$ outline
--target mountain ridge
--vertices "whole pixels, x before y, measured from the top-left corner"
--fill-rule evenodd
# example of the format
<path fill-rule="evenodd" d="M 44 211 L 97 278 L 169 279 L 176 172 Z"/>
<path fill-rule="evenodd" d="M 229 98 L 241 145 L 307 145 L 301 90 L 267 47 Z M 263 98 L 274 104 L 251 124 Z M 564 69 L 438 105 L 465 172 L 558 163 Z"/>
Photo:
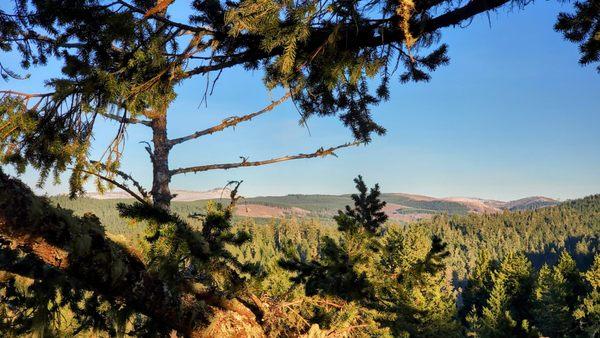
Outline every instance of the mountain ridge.
<path fill-rule="evenodd" d="M 439 198 L 423 195 L 404 193 L 382 193 L 381 198 L 388 203 L 385 211 L 391 218 L 406 221 L 430 217 L 437 213 L 460 214 L 473 213 L 486 214 L 499 213 L 505 210 L 511 211 L 530 210 L 560 204 L 558 200 L 543 196 L 533 196 L 507 201 L 469 197 L 449 197 Z M 279 217 L 284 214 L 291 214 L 303 216 L 331 216 L 348 204 L 353 204 L 349 194 L 336 195 L 320 194 L 289 194 L 281 196 L 259 196 L 245 198 L 243 204 L 247 205 L 241 213 L 251 217 Z M 192 202 L 199 201 L 229 199 L 231 190 L 227 188 L 216 188 L 205 191 L 181 190 L 173 190 L 174 202 Z M 97 193 L 87 193 L 86 197 L 99 200 L 116 199 L 128 199 L 132 198 L 125 192 L 113 191 L 102 195 Z"/>

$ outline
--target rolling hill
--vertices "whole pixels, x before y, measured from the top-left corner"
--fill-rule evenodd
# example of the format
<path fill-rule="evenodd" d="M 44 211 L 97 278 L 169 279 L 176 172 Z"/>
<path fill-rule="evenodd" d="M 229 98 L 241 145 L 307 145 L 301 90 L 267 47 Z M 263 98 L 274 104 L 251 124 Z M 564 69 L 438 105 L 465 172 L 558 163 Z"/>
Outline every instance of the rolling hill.
<path fill-rule="evenodd" d="M 458 197 L 438 198 L 420 195 L 401 193 L 384 193 L 381 198 L 387 202 L 386 213 L 393 219 L 401 221 L 411 221 L 424 218 L 428 218 L 435 214 L 444 213 L 454 215 L 462 215 L 470 213 L 480 213 L 489 214 L 498 213 L 504 210 L 514 211 L 535 209 L 560 204 L 557 200 L 540 196 L 529 197 L 511 201 L 501 201 L 476 198 Z M 313 194 L 309 195 L 292 194 L 283 196 L 264 196 L 244 198 L 235 212 L 239 216 L 262 218 L 268 218 L 292 216 L 303 217 L 317 217 L 328 218 L 336 214 L 338 210 L 352 203 L 350 195 L 335 195 Z M 186 209 L 202 207 L 207 200 L 228 200 L 230 190 L 217 188 L 207 191 L 174 190 L 175 197 L 173 201 L 175 207 Z M 126 200 L 130 197 L 125 192 L 115 191 L 102 195 L 95 193 L 89 193 L 85 198 L 100 200 Z"/>

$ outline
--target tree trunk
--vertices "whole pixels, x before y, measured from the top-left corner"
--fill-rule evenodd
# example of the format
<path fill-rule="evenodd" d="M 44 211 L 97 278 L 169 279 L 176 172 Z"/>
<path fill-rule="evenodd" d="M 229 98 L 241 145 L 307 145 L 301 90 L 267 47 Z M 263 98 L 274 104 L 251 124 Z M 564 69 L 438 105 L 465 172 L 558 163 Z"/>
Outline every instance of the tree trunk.
<path fill-rule="evenodd" d="M 158 117 L 152 119 L 153 140 L 154 148 L 152 159 L 153 169 L 153 183 L 151 193 L 153 200 L 155 206 L 164 209 L 169 209 L 172 197 L 169 186 L 171 176 L 169 172 L 169 155 L 171 148 L 167 135 L 167 119 L 166 112 L 162 112 Z"/>

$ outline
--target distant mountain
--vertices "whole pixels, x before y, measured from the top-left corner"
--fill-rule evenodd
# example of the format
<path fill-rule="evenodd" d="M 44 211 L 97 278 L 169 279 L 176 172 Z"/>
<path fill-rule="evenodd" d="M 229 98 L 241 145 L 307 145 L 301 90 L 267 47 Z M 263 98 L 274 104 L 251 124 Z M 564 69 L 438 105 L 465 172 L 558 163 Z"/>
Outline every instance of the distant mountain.
<path fill-rule="evenodd" d="M 176 201 L 196 201 L 200 200 L 223 199 L 229 199 L 230 197 L 231 190 L 227 188 L 216 188 L 211 190 L 205 191 L 201 191 L 175 190 L 172 193 L 176 195 L 173 200 Z"/>
<path fill-rule="evenodd" d="M 540 196 L 534 196 L 506 202 L 502 201 L 475 198 L 453 197 L 440 199 L 442 200 L 460 203 L 468 207 L 470 212 L 483 213 L 496 213 L 505 210 L 513 211 L 532 210 L 545 207 L 557 205 L 561 202 L 551 198 Z"/>
<path fill-rule="evenodd" d="M 502 208 L 512 211 L 525 210 L 530 210 L 556 205 L 560 203 L 559 201 L 549 198 L 541 196 L 535 196 L 533 197 L 529 197 L 508 202 Z"/>
<path fill-rule="evenodd" d="M 423 218 L 428 218 L 435 214 L 441 213 L 454 214 L 481 213 L 498 213 L 504 210 L 514 211 L 523 210 L 530 210 L 560 204 L 557 200 L 540 196 L 529 197 L 507 202 L 487 199 L 460 197 L 437 198 L 428 196 L 400 193 L 384 193 L 381 197 L 387 204 L 385 210 L 390 218 L 403 221 L 410 221 Z M 238 207 L 237 214 L 250 217 L 280 217 L 284 215 L 292 215 L 310 217 L 331 217 L 346 205 L 353 203 L 349 195 L 304 195 L 294 194 L 283 196 L 266 196 L 246 198 Z M 190 202 L 229 198 L 230 190 L 226 188 L 218 188 L 206 191 L 173 190 L 175 197 L 173 202 Z M 85 197 L 99 199 L 126 199 L 131 197 L 125 193 L 116 191 L 103 194 L 91 193 Z"/>
<path fill-rule="evenodd" d="M 503 207 L 507 202 L 498 201 L 494 200 L 488 200 L 476 198 L 456 197 L 451 197 L 447 198 L 443 198 L 442 200 L 454 202 L 459 203 L 464 205 L 468 208 L 470 212 L 483 213 L 496 213 L 502 211 Z"/>
<path fill-rule="evenodd" d="M 184 202 L 206 200 L 225 198 L 223 199 L 229 199 L 231 190 L 227 188 L 216 188 L 206 191 L 175 190 L 171 192 L 176 195 L 172 201 L 179 201 Z M 86 193 L 85 197 L 96 199 L 129 199 L 133 197 L 127 193 L 120 190 L 116 190 L 102 194 L 95 192 Z"/>

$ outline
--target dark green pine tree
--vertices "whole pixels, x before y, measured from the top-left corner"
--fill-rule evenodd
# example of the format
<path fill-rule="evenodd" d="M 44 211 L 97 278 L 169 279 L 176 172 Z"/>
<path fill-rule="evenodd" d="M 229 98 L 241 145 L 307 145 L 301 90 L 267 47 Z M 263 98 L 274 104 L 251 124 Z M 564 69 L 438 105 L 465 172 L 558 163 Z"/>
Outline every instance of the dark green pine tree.
<path fill-rule="evenodd" d="M 480 309 L 473 306 L 467 317 L 469 325 L 468 335 L 480 337 L 520 337 L 533 336 L 537 334 L 532 330 L 526 306 L 531 289 L 531 264 L 523 254 L 509 253 L 500 263 L 497 268 L 492 268 L 491 275 L 491 288 L 487 290 L 485 305 Z"/>
<path fill-rule="evenodd" d="M 463 304 L 462 311 L 462 317 L 466 317 L 467 313 L 471 313 L 471 315 L 481 315 L 480 311 L 485 304 L 489 296 L 489 291 L 493 286 L 492 274 L 495 262 L 491 260 L 490 253 L 486 250 L 482 250 L 478 252 L 477 260 L 475 262 L 475 267 L 468 277 L 466 286 L 462 294 Z"/>
<path fill-rule="evenodd" d="M 32 251 L 23 252 L 11 246 L 9 242 L 0 237 L 0 265 L 11 271 L 34 278 L 28 280 L 9 273 L 0 282 L 0 333 L 10 336 L 37 335 L 41 337 L 86 334 L 92 331 L 104 332 L 112 336 L 130 335 L 145 337 L 169 336 L 174 325 L 182 336 L 188 336 L 200 329 L 196 327 L 195 320 L 210 321 L 223 307 L 243 311 L 235 298 L 244 287 L 245 276 L 256 271 L 253 264 L 240 262 L 230 251 L 230 247 L 239 247 L 251 240 L 247 232 L 233 230 L 231 220 L 240 182 L 235 182 L 230 205 L 210 204 L 201 218 L 201 228 L 194 227 L 177 215 L 147 203 L 119 204 L 118 209 L 122 216 L 147 224 L 146 235 L 141 241 L 141 252 L 133 254 L 107 237 L 97 217 L 89 214 L 76 218 L 71 212 L 52 206 L 46 199 L 33 196 L 29 189 L 9 178 L 0 169 L 0 210 L 15 210 L 10 217 L 0 212 L 3 228 L 21 229 L 36 234 L 35 246 L 25 241 L 21 245 L 30 247 Z M 77 287 L 82 279 L 95 288 L 85 289 Z M 53 261 L 46 263 L 37 257 L 44 254 Z M 81 276 L 77 279 L 68 278 L 69 274 Z M 75 262 L 69 257 L 79 257 Z M 67 316 L 72 322 L 65 322 Z M 50 229 L 47 234 L 42 231 Z"/>
<path fill-rule="evenodd" d="M 322 294 L 336 296 L 346 300 L 357 300 L 361 301 L 374 300 L 375 296 L 372 283 L 374 271 L 373 266 L 381 247 L 379 239 L 383 234 L 381 226 L 387 221 L 387 216 L 382 210 L 386 203 L 379 200 L 380 193 L 378 185 L 368 190 L 361 176 L 354 180 L 358 193 L 351 196 L 354 202 L 354 207 L 346 206 L 345 211 L 339 211 L 335 219 L 341 232 L 339 242 L 330 237 L 324 237 L 318 260 L 304 260 L 298 255 L 280 261 L 281 266 L 297 273 L 293 280 L 304 284 L 308 295 Z"/>
<path fill-rule="evenodd" d="M 580 274 L 572 257 L 565 251 L 561 255 L 557 264 L 551 269 L 546 265 L 542 267 L 538 273 L 536 281 L 534 285 L 532 296 L 532 317 L 535 325 L 542 334 L 552 337 L 571 337 L 580 335 L 573 314 L 578 303 L 578 295 L 581 295 L 583 287 Z"/>
<path fill-rule="evenodd" d="M 552 337 L 564 337 L 566 333 L 572 330 L 573 322 L 568 308 L 566 302 L 566 296 L 569 291 L 566 287 L 564 277 L 555 271 L 544 265 L 538 273 L 532 296 L 533 308 L 532 313 L 536 327 L 545 335 Z"/>
<path fill-rule="evenodd" d="M 394 336 L 432 337 L 447 336 L 452 337 L 461 335 L 457 320 L 456 295 L 446 275 L 445 259 L 449 254 L 441 240 L 428 234 L 424 228 L 410 227 L 404 230 L 383 231 L 387 217 L 383 211 L 385 203 L 379 200 L 380 194 L 378 185 L 368 190 L 360 175 L 355 181 L 358 194 L 353 194 L 354 207 L 348 206 L 335 217 L 341 234 L 339 240 L 325 236 L 317 260 L 304 260 L 298 253 L 280 262 L 281 266 L 295 273 L 294 282 L 303 284 L 308 296 L 316 295 L 331 297 L 358 304 L 365 314 L 375 310 L 375 321 L 382 327 L 388 328 Z"/>
<path fill-rule="evenodd" d="M 376 308 L 383 313 L 390 314 L 384 322 L 392 329 L 393 336 L 402 336 L 407 334 L 411 337 L 459 337 L 461 332 L 460 326 L 457 320 L 456 294 L 446 273 L 445 259 L 449 254 L 441 240 L 435 236 L 431 238 L 426 229 L 416 226 L 412 226 L 404 231 L 394 230 L 386 236 L 377 281 L 373 284 L 377 285 L 377 303 Z"/>
<path fill-rule="evenodd" d="M 600 334 L 600 254 L 596 254 L 592 265 L 582 276 L 584 280 L 586 291 L 585 295 L 581 300 L 580 304 L 573 314 L 578 323 L 578 327 L 584 332 L 587 337 L 598 337 Z"/>

